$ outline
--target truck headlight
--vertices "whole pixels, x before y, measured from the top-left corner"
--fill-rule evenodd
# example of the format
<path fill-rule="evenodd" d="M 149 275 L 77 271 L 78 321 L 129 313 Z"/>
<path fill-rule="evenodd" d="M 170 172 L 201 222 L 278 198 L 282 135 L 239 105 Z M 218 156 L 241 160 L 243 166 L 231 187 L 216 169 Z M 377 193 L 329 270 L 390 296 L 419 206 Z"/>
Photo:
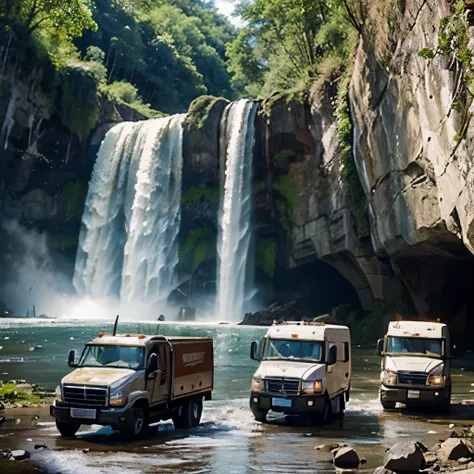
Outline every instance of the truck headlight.
<path fill-rule="evenodd" d="M 126 398 L 121 390 L 117 390 L 119 391 L 112 392 L 110 395 L 109 400 L 109 404 L 112 406 L 122 406 L 126 404 Z"/>
<path fill-rule="evenodd" d="M 385 370 L 382 374 L 382 380 L 381 380 L 384 385 L 396 385 L 398 381 L 398 377 L 396 372 L 393 372 L 389 370 Z"/>
<path fill-rule="evenodd" d="M 263 388 L 263 385 L 262 378 L 257 376 L 252 378 L 251 391 L 254 392 L 261 392 Z"/>
<path fill-rule="evenodd" d="M 306 381 L 302 382 L 302 391 L 306 394 L 310 394 L 310 395 L 318 393 L 322 393 L 322 380 L 317 380 L 313 381 Z"/>
<path fill-rule="evenodd" d="M 446 382 L 446 376 L 438 375 L 429 375 L 427 379 L 427 385 L 432 386 L 444 386 Z"/>
<path fill-rule="evenodd" d="M 61 387 L 62 386 L 58 385 L 55 390 L 55 400 L 60 401 L 62 401 L 62 398 Z"/>

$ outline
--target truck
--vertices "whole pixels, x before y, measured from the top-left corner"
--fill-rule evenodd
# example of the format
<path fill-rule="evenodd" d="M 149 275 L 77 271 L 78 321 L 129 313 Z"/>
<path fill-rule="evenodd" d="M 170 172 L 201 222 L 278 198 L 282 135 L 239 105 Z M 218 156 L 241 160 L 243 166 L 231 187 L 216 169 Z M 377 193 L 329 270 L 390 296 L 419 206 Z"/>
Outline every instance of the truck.
<path fill-rule="evenodd" d="M 378 352 L 381 357 L 380 402 L 384 409 L 394 409 L 397 403 L 404 403 L 407 407 L 416 406 L 433 407 L 446 410 L 450 408 L 451 392 L 450 359 L 450 341 L 448 328 L 444 323 L 425 321 L 391 321 L 388 326 L 388 330 L 384 338 L 378 341 Z"/>
<path fill-rule="evenodd" d="M 50 408 L 51 415 L 55 418 L 57 428 L 62 437 L 73 437 L 82 424 L 108 425 L 117 430 L 126 438 L 136 438 L 147 433 L 149 426 L 171 418 L 176 428 L 187 429 L 199 425 L 203 409 L 203 399 L 211 400 L 214 381 L 213 340 L 209 338 L 150 336 L 142 334 L 115 335 L 115 328 L 113 335 L 100 334 L 85 346 L 78 361 L 74 349 L 69 352 L 68 364 L 74 370 L 63 378 L 56 390 L 54 403 Z"/>
<path fill-rule="evenodd" d="M 346 403 L 349 401 L 351 377 L 351 345 L 349 328 L 345 326 L 313 322 L 284 322 L 270 327 L 259 345 L 255 340 L 251 345 L 251 359 L 261 362 L 251 381 L 250 406 L 256 421 L 265 422 L 269 411 L 304 416 L 312 422 L 324 423 L 334 414 L 343 415 Z"/>

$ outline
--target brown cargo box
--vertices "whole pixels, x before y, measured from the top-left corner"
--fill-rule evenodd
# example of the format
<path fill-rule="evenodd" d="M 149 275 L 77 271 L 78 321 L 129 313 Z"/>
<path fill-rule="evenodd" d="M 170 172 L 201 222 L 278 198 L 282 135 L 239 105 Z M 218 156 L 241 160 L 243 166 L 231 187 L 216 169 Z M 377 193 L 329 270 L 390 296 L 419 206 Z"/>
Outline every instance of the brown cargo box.
<path fill-rule="evenodd" d="M 172 381 L 171 400 L 187 396 L 194 393 L 207 392 L 213 389 L 214 368 L 213 347 L 213 340 L 210 338 L 190 338 L 168 337 L 169 342 L 173 353 L 173 374 Z"/>

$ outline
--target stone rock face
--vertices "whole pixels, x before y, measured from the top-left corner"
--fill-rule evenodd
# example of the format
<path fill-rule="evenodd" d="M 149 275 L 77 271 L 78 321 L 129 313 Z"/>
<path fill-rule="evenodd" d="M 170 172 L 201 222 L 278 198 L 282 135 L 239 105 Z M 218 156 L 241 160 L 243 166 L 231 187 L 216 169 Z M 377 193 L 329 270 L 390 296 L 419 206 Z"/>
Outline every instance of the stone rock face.
<path fill-rule="evenodd" d="M 350 95 L 355 133 L 356 165 L 370 207 L 371 225 L 371 238 L 376 254 L 388 259 L 409 290 L 419 316 L 426 317 L 440 316 L 465 329 L 465 312 L 470 312 L 474 303 L 464 280 L 472 280 L 474 241 L 474 168 L 472 163 L 474 123 L 468 122 L 464 140 L 458 141 L 456 136 L 466 124 L 461 116 L 452 106 L 459 94 L 459 81 L 454 60 L 440 55 L 428 60 L 417 54 L 423 47 L 437 47 L 440 19 L 454 13 L 448 0 L 408 0 L 402 4 L 387 4 L 383 13 L 390 21 L 379 22 L 380 11 L 370 11 L 367 23 L 370 34 L 359 44 L 351 84 Z M 377 44 L 371 44 L 370 37 L 377 37 Z M 467 113 L 472 115 L 473 105 Z"/>
<path fill-rule="evenodd" d="M 425 461 L 424 456 L 419 444 L 415 442 L 402 442 L 396 444 L 389 449 L 385 455 L 384 460 L 384 468 L 397 473 L 410 472 L 414 472 L 418 471 L 424 467 Z"/>
<path fill-rule="evenodd" d="M 355 469 L 359 467 L 360 461 L 359 457 L 357 453 L 353 448 L 349 447 L 344 447 L 339 449 L 335 455 L 334 460 L 334 465 L 339 468 L 348 469 Z"/>
<path fill-rule="evenodd" d="M 246 314 L 242 322 L 238 324 L 244 325 L 271 326 L 274 322 L 287 321 L 301 321 L 305 319 L 303 314 L 296 309 L 296 301 L 292 301 L 284 304 L 274 303 L 266 310 L 254 313 L 250 313 Z"/>
<path fill-rule="evenodd" d="M 471 451 L 462 439 L 450 438 L 441 444 L 438 454 L 440 461 L 445 462 L 452 460 L 458 460 L 462 458 L 470 458 L 472 455 Z"/>
<path fill-rule="evenodd" d="M 358 236 L 352 206 L 348 194 L 347 184 L 341 175 L 341 157 L 336 119 L 331 101 L 334 93 L 330 86 L 314 85 L 306 101 L 288 103 L 283 99 L 273 98 L 268 123 L 266 153 L 268 157 L 273 206 L 280 222 L 287 232 L 288 248 L 288 263 L 290 267 L 298 266 L 316 259 L 320 259 L 336 268 L 343 277 L 350 282 L 357 292 L 362 307 L 367 310 L 373 309 L 374 299 L 398 299 L 403 291 L 399 280 L 390 267 L 375 257 L 369 238 Z"/>

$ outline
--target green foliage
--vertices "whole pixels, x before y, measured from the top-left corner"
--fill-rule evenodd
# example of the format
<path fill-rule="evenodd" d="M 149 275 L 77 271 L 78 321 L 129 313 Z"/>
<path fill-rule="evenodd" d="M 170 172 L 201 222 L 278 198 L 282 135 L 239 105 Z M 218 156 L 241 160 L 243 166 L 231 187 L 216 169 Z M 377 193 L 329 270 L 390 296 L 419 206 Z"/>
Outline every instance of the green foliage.
<path fill-rule="evenodd" d="M 103 64 L 105 60 L 105 53 L 99 48 L 95 46 L 89 46 L 86 51 L 85 60 L 88 61 Z"/>
<path fill-rule="evenodd" d="M 196 98 L 190 105 L 186 119 L 188 123 L 192 124 L 198 130 L 202 129 L 213 107 L 217 102 L 221 100 L 226 100 L 221 97 L 217 97 L 206 95 Z"/>
<path fill-rule="evenodd" d="M 67 217 L 72 218 L 78 218 L 82 217 L 83 209 L 87 193 L 87 184 L 83 181 L 77 180 L 75 181 L 70 181 L 66 183 L 63 193 L 63 198 L 65 203 L 66 209 L 66 213 Z"/>
<path fill-rule="evenodd" d="M 469 29 L 465 16 L 465 10 L 466 6 L 463 0 L 459 0 L 455 3 L 452 15 L 440 19 L 438 35 L 438 44 L 436 48 L 423 48 L 418 54 L 427 59 L 432 59 L 438 54 L 448 57 L 452 60 L 455 59 L 460 67 L 462 78 L 461 87 L 457 88 L 456 95 L 452 104 L 452 109 L 457 111 L 459 115 L 459 128 L 454 138 L 457 146 L 461 140 L 465 137 L 472 115 L 469 111 L 471 105 L 473 101 L 474 72 L 473 63 L 474 56 L 469 45 L 470 39 Z"/>
<path fill-rule="evenodd" d="M 93 30 L 97 29 L 97 24 L 93 21 L 91 12 L 86 1 L 82 0 L 2 0 L 0 3 L 0 23 L 10 26 L 13 30 L 19 34 L 30 34 L 34 31 L 39 29 L 46 30 L 56 30 L 57 33 L 66 35 L 71 38 L 81 36 L 84 29 L 89 29 Z"/>
<path fill-rule="evenodd" d="M 290 149 L 283 149 L 274 155 L 271 161 L 273 165 L 277 168 L 284 170 L 288 169 L 290 164 L 295 160 L 295 152 Z"/>
<path fill-rule="evenodd" d="M 217 236 L 215 230 L 207 227 L 200 227 L 191 231 L 184 242 L 181 246 L 179 253 L 180 264 L 188 271 L 192 273 L 197 270 L 200 265 L 205 262 L 215 260 L 216 256 L 216 244 Z"/>
<path fill-rule="evenodd" d="M 220 194 L 219 188 L 211 188 L 203 186 L 196 186 L 192 185 L 186 192 L 182 194 L 181 199 L 181 204 L 184 205 L 190 202 L 195 202 L 203 200 L 213 203 L 218 201 Z"/>
<path fill-rule="evenodd" d="M 277 248 L 275 240 L 266 239 L 262 239 L 258 241 L 257 247 L 256 258 L 256 263 L 257 267 L 261 269 L 269 278 L 273 277 L 275 269 L 276 261 L 276 250 Z"/>
<path fill-rule="evenodd" d="M 90 67 L 89 63 L 73 61 L 69 61 L 66 66 L 57 71 L 56 81 L 59 85 L 58 90 L 59 97 L 57 106 L 62 123 L 73 133 L 75 133 L 81 141 L 84 141 L 89 133 L 95 125 L 100 114 L 98 98 L 97 99 L 98 87 L 97 78 L 94 74 L 94 69 Z"/>
<path fill-rule="evenodd" d="M 232 83 L 235 89 L 252 97 L 268 95 L 278 90 L 305 87 L 318 76 L 318 65 L 328 56 L 339 56 L 348 62 L 358 33 L 351 28 L 349 22 L 342 13 L 343 7 L 332 0 L 240 0 L 236 10 L 246 22 L 246 27 L 241 30 L 236 40 L 228 46 L 229 65 L 228 69 L 232 76 Z"/>
<path fill-rule="evenodd" d="M 418 53 L 419 56 L 424 58 L 427 59 L 431 59 L 435 57 L 436 53 L 434 49 L 432 48 L 428 48 L 424 47 L 426 48 L 422 48 Z"/>
<path fill-rule="evenodd" d="M 8 383 L 6 384 L 0 384 L 0 401 L 8 403 L 27 403 L 38 404 L 42 402 L 42 397 L 38 393 L 27 391 L 14 383 Z"/>
<path fill-rule="evenodd" d="M 340 81 L 335 113 L 337 118 L 338 134 L 341 152 L 341 161 L 343 166 L 342 175 L 348 186 L 349 198 L 351 202 L 359 236 L 368 236 L 370 233 L 370 228 L 367 199 L 364 192 L 358 173 L 353 154 L 352 145 L 352 124 L 350 114 L 350 109 L 348 92 L 349 76 Z"/>
<path fill-rule="evenodd" d="M 136 101 L 138 96 L 138 92 L 137 88 L 128 82 L 121 81 L 119 82 L 114 82 L 107 86 L 107 90 L 110 95 L 120 101 L 128 104 L 132 104 Z"/>

